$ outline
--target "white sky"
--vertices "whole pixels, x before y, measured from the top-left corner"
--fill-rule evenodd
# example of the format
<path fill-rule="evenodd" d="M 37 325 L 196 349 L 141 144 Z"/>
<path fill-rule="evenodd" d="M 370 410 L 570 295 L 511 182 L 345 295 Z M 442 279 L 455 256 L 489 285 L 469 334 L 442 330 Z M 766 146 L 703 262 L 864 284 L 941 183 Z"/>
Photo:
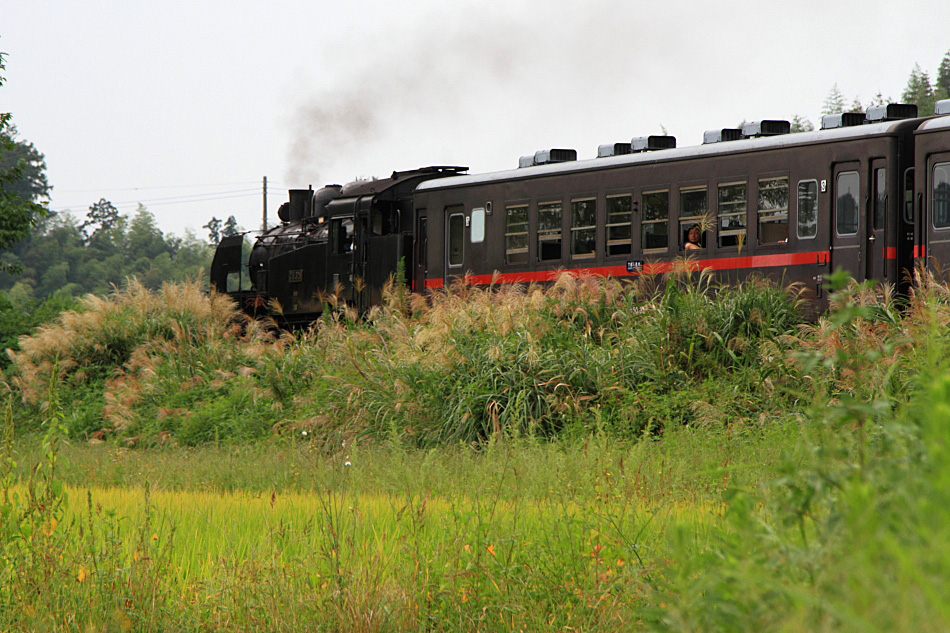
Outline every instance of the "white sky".
<path fill-rule="evenodd" d="M 162 229 L 182 236 L 188 227 L 203 235 L 209 218 L 234 215 L 245 229 L 260 227 L 262 177 L 268 175 L 270 219 L 290 188 L 336 183 L 434 164 L 469 166 L 473 173 L 514 168 L 519 156 L 554 147 L 577 148 L 579 158 L 594 157 L 597 146 L 668 130 L 682 147 L 701 144 L 703 130 L 734 126 L 743 120 L 809 118 L 817 127 L 823 102 L 835 82 L 848 100 L 868 101 L 878 92 L 897 101 L 916 62 L 934 79 L 940 61 L 950 48 L 950 3 L 918 0 L 700 1 L 550 0 L 385 2 L 380 0 L 247 2 L 100 0 L 0 0 L 0 50 L 7 53 L 6 83 L 0 90 L 0 111 L 11 112 L 21 135 L 46 155 L 54 209 L 71 209 L 79 216 L 103 196 L 130 214 L 141 201 L 155 214 Z"/>

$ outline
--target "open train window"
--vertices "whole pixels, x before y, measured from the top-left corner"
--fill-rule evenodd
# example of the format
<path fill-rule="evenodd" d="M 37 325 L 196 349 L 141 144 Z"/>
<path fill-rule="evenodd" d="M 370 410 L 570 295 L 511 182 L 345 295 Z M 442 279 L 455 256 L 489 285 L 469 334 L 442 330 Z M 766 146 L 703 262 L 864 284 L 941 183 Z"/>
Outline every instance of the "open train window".
<path fill-rule="evenodd" d="M 575 259 L 595 258 L 596 254 L 596 198 L 585 198 L 583 199 L 575 199 L 571 201 L 572 210 L 571 217 L 571 256 Z"/>
<path fill-rule="evenodd" d="M 950 163 L 940 163 L 935 165 L 934 164 L 932 193 L 933 197 L 933 221 L 935 229 L 941 229 L 950 228 Z"/>
<path fill-rule="evenodd" d="M 354 242 L 354 223 L 352 217 L 332 218 L 330 225 L 330 241 L 333 254 L 343 254 L 353 250 Z"/>
<path fill-rule="evenodd" d="M 849 236 L 858 234 L 859 219 L 860 177 L 856 171 L 838 173 L 837 180 L 835 220 L 836 231 L 839 236 Z"/>
<path fill-rule="evenodd" d="M 643 191 L 642 198 L 642 238 L 644 251 L 656 251 L 668 249 L 669 196 L 669 190 Z"/>
<path fill-rule="evenodd" d="M 558 201 L 538 204 L 538 261 L 557 260 L 561 258 L 562 203 Z"/>
<path fill-rule="evenodd" d="M 747 184 L 743 182 L 734 182 L 730 183 L 721 183 L 718 188 L 718 247 L 729 247 L 734 246 L 741 247 L 745 243 L 747 232 L 746 228 L 747 206 Z"/>
<path fill-rule="evenodd" d="M 785 243 L 788 239 L 788 216 L 789 186 L 787 177 L 780 177 L 776 178 L 758 179 L 758 244 Z"/>
<path fill-rule="evenodd" d="M 506 210 L 505 249 L 505 260 L 507 264 L 520 263 L 526 263 L 528 259 L 528 204 L 507 206 Z"/>
<path fill-rule="evenodd" d="M 680 236 L 680 242 L 682 250 L 698 250 L 706 248 L 706 235 L 705 230 L 708 223 L 707 212 L 707 191 L 704 185 L 703 187 L 680 188 L 680 211 L 679 216 Z"/>
<path fill-rule="evenodd" d="M 877 168 L 874 173 L 875 190 L 873 220 L 873 230 L 878 231 L 883 230 L 885 225 L 885 220 L 887 200 L 886 191 L 886 168 Z"/>
<path fill-rule="evenodd" d="M 614 195 L 607 197 L 606 252 L 607 256 L 631 255 L 632 250 L 631 230 L 632 226 L 632 195 Z"/>
<path fill-rule="evenodd" d="M 818 198 L 818 186 L 817 181 L 813 180 L 799 181 L 797 191 L 797 235 L 799 239 L 810 239 L 816 237 L 817 233 Z"/>
<path fill-rule="evenodd" d="M 450 214 L 448 220 L 448 263 L 449 267 L 458 267 L 462 266 L 464 259 L 464 233 L 465 219 L 463 213 Z"/>
<path fill-rule="evenodd" d="M 904 173 L 904 197 L 903 218 L 905 223 L 910 224 L 914 224 L 914 207 L 913 203 L 914 191 L 914 168 L 907 168 Z"/>

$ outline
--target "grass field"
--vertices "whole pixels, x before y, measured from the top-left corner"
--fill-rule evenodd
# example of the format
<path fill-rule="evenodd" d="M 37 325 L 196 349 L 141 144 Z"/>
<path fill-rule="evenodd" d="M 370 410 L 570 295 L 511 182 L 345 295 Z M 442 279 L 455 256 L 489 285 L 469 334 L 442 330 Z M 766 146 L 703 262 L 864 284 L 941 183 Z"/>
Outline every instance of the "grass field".
<path fill-rule="evenodd" d="M 457 290 L 425 302 L 396 293 L 365 321 L 338 307 L 309 333 L 279 336 L 257 323 L 234 328 L 232 307 L 181 286 L 152 295 L 136 285 L 108 300 L 89 298 L 82 309 L 24 339 L 3 384 L 5 448 L 0 466 L 0 631 L 950 631 L 950 536 L 950 287 L 923 277 L 905 305 L 871 286 L 839 286 L 829 314 L 812 323 L 802 321 L 794 295 L 758 282 L 710 293 L 707 278 L 686 275 L 647 287 L 562 278 L 551 289 Z"/>
<path fill-rule="evenodd" d="M 26 599 L 28 577 L 19 578 L 26 611 L 9 621 L 62 630 L 130 625 L 135 630 L 311 630 L 611 630 L 640 628 L 660 606 L 655 577 L 663 577 L 672 537 L 696 552 L 707 548 L 713 535 L 729 530 L 722 497 L 733 479 L 753 487 L 778 469 L 779 455 L 766 447 L 793 446 L 798 429 L 773 426 L 715 438 L 716 433 L 681 430 L 649 443 L 624 443 L 595 438 L 575 446 L 525 441 L 492 445 L 482 450 L 407 451 L 387 446 L 355 447 L 328 456 L 305 443 L 143 452 L 109 447 L 61 447 L 56 457 L 57 480 L 66 482 L 55 529 L 41 522 L 37 541 L 63 558 L 35 561 L 37 573 L 58 589 Z M 16 461 L 27 469 L 44 459 L 39 446 L 20 444 Z M 27 497 L 21 483 L 7 492 Z M 773 463 L 744 461 L 768 455 Z"/>

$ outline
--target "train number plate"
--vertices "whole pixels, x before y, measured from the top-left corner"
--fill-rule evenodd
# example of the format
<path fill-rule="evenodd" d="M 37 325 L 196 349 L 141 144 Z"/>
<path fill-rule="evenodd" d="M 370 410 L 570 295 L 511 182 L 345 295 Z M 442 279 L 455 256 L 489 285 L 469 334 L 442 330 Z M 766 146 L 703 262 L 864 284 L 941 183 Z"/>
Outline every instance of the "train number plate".
<path fill-rule="evenodd" d="M 293 269 L 289 271 L 289 282 L 292 283 L 298 282 L 302 282 L 303 276 L 303 269 Z"/>
<path fill-rule="evenodd" d="M 628 273 L 638 272 L 642 271 L 643 265 L 643 260 L 635 260 L 631 261 L 626 261 L 626 269 Z"/>

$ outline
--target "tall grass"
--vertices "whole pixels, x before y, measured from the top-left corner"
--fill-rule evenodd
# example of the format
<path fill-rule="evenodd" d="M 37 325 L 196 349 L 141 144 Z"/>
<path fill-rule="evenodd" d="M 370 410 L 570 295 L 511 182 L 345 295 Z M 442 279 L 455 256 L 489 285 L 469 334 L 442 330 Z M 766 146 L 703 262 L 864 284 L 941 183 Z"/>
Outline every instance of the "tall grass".
<path fill-rule="evenodd" d="M 634 283 L 564 274 L 550 287 L 508 285 L 480 289 L 461 281 L 448 291 L 424 299 L 388 285 L 383 303 L 361 319 L 343 304 L 329 310 L 311 330 L 292 336 L 264 323 L 242 321 L 226 296 L 201 294 L 197 284 L 166 286 L 156 294 L 133 282 L 107 299 L 86 297 L 81 311 L 64 313 L 58 321 L 21 340 L 21 351 L 13 353 L 12 384 L 35 421 L 43 408 L 42 389 L 57 357 L 64 395 L 72 404 L 65 423 L 73 438 L 120 436 L 131 442 L 196 444 L 263 437 L 273 433 L 323 438 L 331 446 L 353 436 L 398 440 L 410 447 L 484 441 L 491 437 L 578 437 L 597 431 L 630 438 L 689 423 L 744 422 L 770 409 L 769 417 L 782 415 L 778 382 L 787 377 L 780 342 L 802 320 L 795 292 L 756 281 L 714 289 L 706 273 L 695 273 L 686 261 L 676 273 L 664 279 L 645 277 Z"/>

